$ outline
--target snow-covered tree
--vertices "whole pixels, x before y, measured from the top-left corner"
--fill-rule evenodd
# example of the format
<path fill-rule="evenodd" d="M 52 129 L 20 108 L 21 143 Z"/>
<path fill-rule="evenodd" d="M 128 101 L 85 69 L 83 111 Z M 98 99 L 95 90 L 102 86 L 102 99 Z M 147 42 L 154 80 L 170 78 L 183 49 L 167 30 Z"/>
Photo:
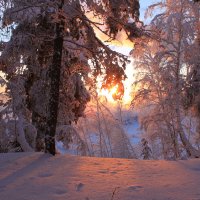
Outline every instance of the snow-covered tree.
<path fill-rule="evenodd" d="M 136 59 L 136 68 L 138 69 L 138 73 L 135 84 L 137 86 L 134 94 L 133 105 L 137 106 L 143 109 L 143 113 L 140 116 L 142 126 L 154 139 L 158 139 L 162 145 L 164 155 L 168 156 L 180 157 L 183 147 L 189 156 L 194 157 L 200 157 L 200 152 L 192 144 L 187 131 L 185 130 L 184 119 L 191 116 L 190 112 L 185 113 L 184 106 L 184 98 L 187 87 L 188 81 L 187 79 L 191 71 L 191 65 L 188 61 L 188 53 L 191 52 L 194 56 L 192 60 L 195 62 L 199 59 L 194 58 L 199 56 L 199 50 L 195 43 L 198 33 L 199 16 L 198 18 L 199 7 L 189 0 L 182 0 L 180 1 L 164 1 L 155 5 L 150 6 L 149 13 L 157 6 L 163 8 L 163 13 L 155 16 L 149 27 L 151 38 L 142 38 L 137 44 L 133 53 L 133 54 Z"/>
<path fill-rule="evenodd" d="M 116 108 L 108 102 L 106 100 L 104 96 L 98 96 L 95 91 L 91 101 L 88 105 L 86 109 L 86 116 L 78 121 L 76 128 L 85 142 L 87 151 L 89 156 L 109 157 L 132 158 L 137 158 L 135 150 L 131 142 L 129 137 L 126 132 L 123 125 L 119 119 L 122 119 L 122 116 L 120 116 L 114 111 Z"/>
<path fill-rule="evenodd" d="M 141 143 L 142 147 L 142 151 L 141 155 L 144 160 L 148 160 L 151 159 L 152 155 L 151 156 L 152 152 L 151 149 L 148 144 L 148 141 L 144 138 L 142 138 Z"/>
<path fill-rule="evenodd" d="M 21 126 L 26 121 L 34 125 L 37 130 L 37 149 L 43 149 L 41 140 L 45 140 L 45 150 L 55 155 L 55 138 L 56 126 L 61 125 L 68 125 L 77 120 L 82 115 L 89 96 L 84 87 L 84 83 L 87 79 L 89 72 L 95 75 L 104 74 L 104 85 L 112 86 L 118 83 L 125 79 L 124 69 L 127 58 L 124 56 L 111 50 L 108 46 L 96 36 L 95 29 L 100 31 L 111 41 L 116 38 L 119 32 L 124 31 L 129 38 L 132 39 L 141 35 L 141 31 L 137 27 L 137 23 L 139 15 L 139 4 L 137 0 L 131 1 L 120 0 L 120 1 L 109 0 L 105 1 L 82 1 L 74 0 L 70 1 L 58 0 L 54 1 L 46 0 L 36 0 L 32 1 L 26 0 L 21 1 L 17 0 L 8 1 L 2 0 L 0 2 L 4 9 L 2 27 L 8 28 L 12 27 L 12 33 L 10 41 L 3 44 L 2 54 L 0 60 L 1 65 L 0 69 L 6 74 L 13 106 L 13 111 L 17 118 L 18 122 L 22 121 Z M 15 91 L 14 85 L 19 84 L 20 90 Z M 15 97 L 20 100 L 16 105 Z M 25 128 L 21 127 L 22 132 Z"/>

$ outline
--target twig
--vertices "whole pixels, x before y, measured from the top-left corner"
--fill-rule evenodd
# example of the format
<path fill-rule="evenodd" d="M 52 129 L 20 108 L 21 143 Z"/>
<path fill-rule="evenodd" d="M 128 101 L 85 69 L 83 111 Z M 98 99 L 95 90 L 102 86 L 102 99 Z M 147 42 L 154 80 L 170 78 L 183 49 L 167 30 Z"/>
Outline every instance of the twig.
<path fill-rule="evenodd" d="M 116 187 L 113 191 L 111 198 L 111 200 L 114 200 L 115 195 L 116 197 L 117 192 L 119 192 L 119 188 L 121 187 Z"/>

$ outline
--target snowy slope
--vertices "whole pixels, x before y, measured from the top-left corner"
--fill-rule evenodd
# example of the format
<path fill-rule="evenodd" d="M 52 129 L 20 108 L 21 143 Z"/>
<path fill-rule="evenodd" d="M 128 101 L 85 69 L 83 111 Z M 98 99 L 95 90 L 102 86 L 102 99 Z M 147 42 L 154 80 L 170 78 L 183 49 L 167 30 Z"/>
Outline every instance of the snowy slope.
<path fill-rule="evenodd" d="M 13 153 L 8 154 L 0 154 L 0 200 L 112 200 L 110 199 L 119 200 L 200 200 L 200 160 L 178 161 L 148 161 L 136 160 L 114 159 L 80 157 L 65 155 L 59 155 L 54 157 L 40 153 Z M 115 190 L 113 197 L 111 196 Z"/>

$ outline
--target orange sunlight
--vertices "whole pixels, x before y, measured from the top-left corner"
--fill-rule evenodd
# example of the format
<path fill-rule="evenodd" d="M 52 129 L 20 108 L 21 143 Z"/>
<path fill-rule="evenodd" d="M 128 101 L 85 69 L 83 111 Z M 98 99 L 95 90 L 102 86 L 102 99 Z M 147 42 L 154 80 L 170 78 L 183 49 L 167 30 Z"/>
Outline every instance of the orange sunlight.
<path fill-rule="evenodd" d="M 109 90 L 107 89 L 98 89 L 97 91 L 99 96 L 101 97 L 105 97 L 107 101 L 113 105 L 118 104 L 116 103 L 120 100 L 116 100 L 114 97 L 117 93 L 117 86 Z M 128 88 L 126 88 L 123 96 L 121 100 L 120 101 L 125 105 L 130 105 L 132 99 L 129 92 L 130 92 L 130 89 Z"/>
<path fill-rule="evenodd" d="M 133 73 L 134 74 L 133 64 L 131 61 L 131 63 L 127 65 L 125 72 L 126 72 L 127 78 L 124 82 L 123 80 L 124 88 L 124 94 L 122 100 L 121 98 L 121 102 L 125 105 L 129 106 L 132 100 L 131 94 L 132 90 L 132 85 L 134 81 Z M 101 88 L 102 86 L 102 81 L 99 77 L 97 87 L 98 87 L 97 91 L 99 96 L 105 97 L 109 103 L 113 104 L 113 105 L 117 104 L 118 100 L 116 100 L 112 97 L 115 95 L 117 95 L 118 91 L 118 86 L 116 86 L 110 89 Z"/>
<path fill-rule="evenodd" d="M 102 41 L 108 43 L 106 44 L 111 45 L 114 47 L 115 51 L 117 51 L 123 54 L 128 55 L 128 51 L 129 52 L 133 49 L 134 45 L 127 37 L 126 33 L 123 30 L 118 32 L 116 39 L 108 42 L 109 38 L 103 31 L 105 30 L 105 25 L 103 25 L 103 20 L 94 16 L 92 12 L 87 12 L 87 17 L 94 22 L 100 23 L 95 25 L 98 27 L 93 26 L 94 29 L 97 37 Z M 123 97 L 120 101 L 125 105 L 130 105 L 132 99 L 130 94 L 132 89 L 131 90 L 131 86 L 133 82 L 133 75 L 134 71 L 133 66 L 133 62 L 132 62 L 126 66 L 126 70 L 127 79 L 123 82 L 124 86 L 124 93 Z M 98 81 L 98 87 L 97 91 L 99 96 L 105 97 L 109 103 L 113 105 L 119 102 L 112 97 L 116 96 L 120 95 L 120 91 L 118 91 L 118 86 L 112 87 L 114 88 L 108 89 L 102 88 L 102 81 L 100 78 Z"/>
<path fill-rule="evenodd" d="M 98 92 L 99 96 L 103 96 L 107 98 L 106 99 L 110 102 L 115 102 L 114 98 L 113 97 L 117 92 L 117 86 L 114 87 L 110 89 L 104 89 L 104 88 L 99 90 Z"/>

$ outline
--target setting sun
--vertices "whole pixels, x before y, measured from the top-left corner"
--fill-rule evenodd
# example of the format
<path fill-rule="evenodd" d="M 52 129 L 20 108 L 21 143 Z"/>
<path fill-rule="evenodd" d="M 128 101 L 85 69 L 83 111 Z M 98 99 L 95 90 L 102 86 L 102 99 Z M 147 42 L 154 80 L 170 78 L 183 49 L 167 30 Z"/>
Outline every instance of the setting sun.
<path fill-rule="evenodd" d="M 130 105 L 130 104 L 132 100 L 131 93 L 132 89 L 132 85 L 134 81 L 134 79 L 133 75 L 135 72 L 133 68 L 133 60 L 131 60 L 131 64 L 130 62 L 126 67 L 126 70 L 125 70 L 127 77 L 123 82 L 123 93 L 122 98 L 119 98 L 124 105 Z M 114 97 L 120 95 L 120 90 L 122 89 L 118 89 L 119 86 L 117 85 L 109 88 L 103 87 L 102 86 L 102 77 L 98 77 L 97 80 L 97 92 L 99 96 L 105 97 L 107 101 L 113 104 L 117 103 L 116 99 L 118 99 Z M 127 51 L 127 52 L 131 50 L 130 49 L 124 48 L 120 48 L 120 50 L 124 52 Z"/>
<path fill-rule="evenodd" d="M 122 98 L 118 98 L 121 94 L 120 95 L 120 91 L 118 91 L 118 85 L 115 86 L 109 89 L 104 88 L 100 89 L 97 90 L 99 96 L 102 96 L 106 98 L 108 102 L 112 103 L 112 104 L 116 102 L 118 101 L 116 100 L 122 100 L 123 104 L 129 104 L 131 102 L 130 89 L 130 85 L 127 86 L 129 87 L 126 87 L 127 83 L 125 83 L 124 86 L 125 86 L 125 90 L 123 95 Z"/>
<path fill-rule="evenodd" d="M 100 96 L 103 96 L 107 98 L 107 100 L 113 102 L 111 101 L 115 101 L 114 100 L 113 96 L 117 94 L 117 86 L 114 87 L 110 89 L 104 89 L 104 88 L 99 90 L 99 92 L 98 92 Z"/>

